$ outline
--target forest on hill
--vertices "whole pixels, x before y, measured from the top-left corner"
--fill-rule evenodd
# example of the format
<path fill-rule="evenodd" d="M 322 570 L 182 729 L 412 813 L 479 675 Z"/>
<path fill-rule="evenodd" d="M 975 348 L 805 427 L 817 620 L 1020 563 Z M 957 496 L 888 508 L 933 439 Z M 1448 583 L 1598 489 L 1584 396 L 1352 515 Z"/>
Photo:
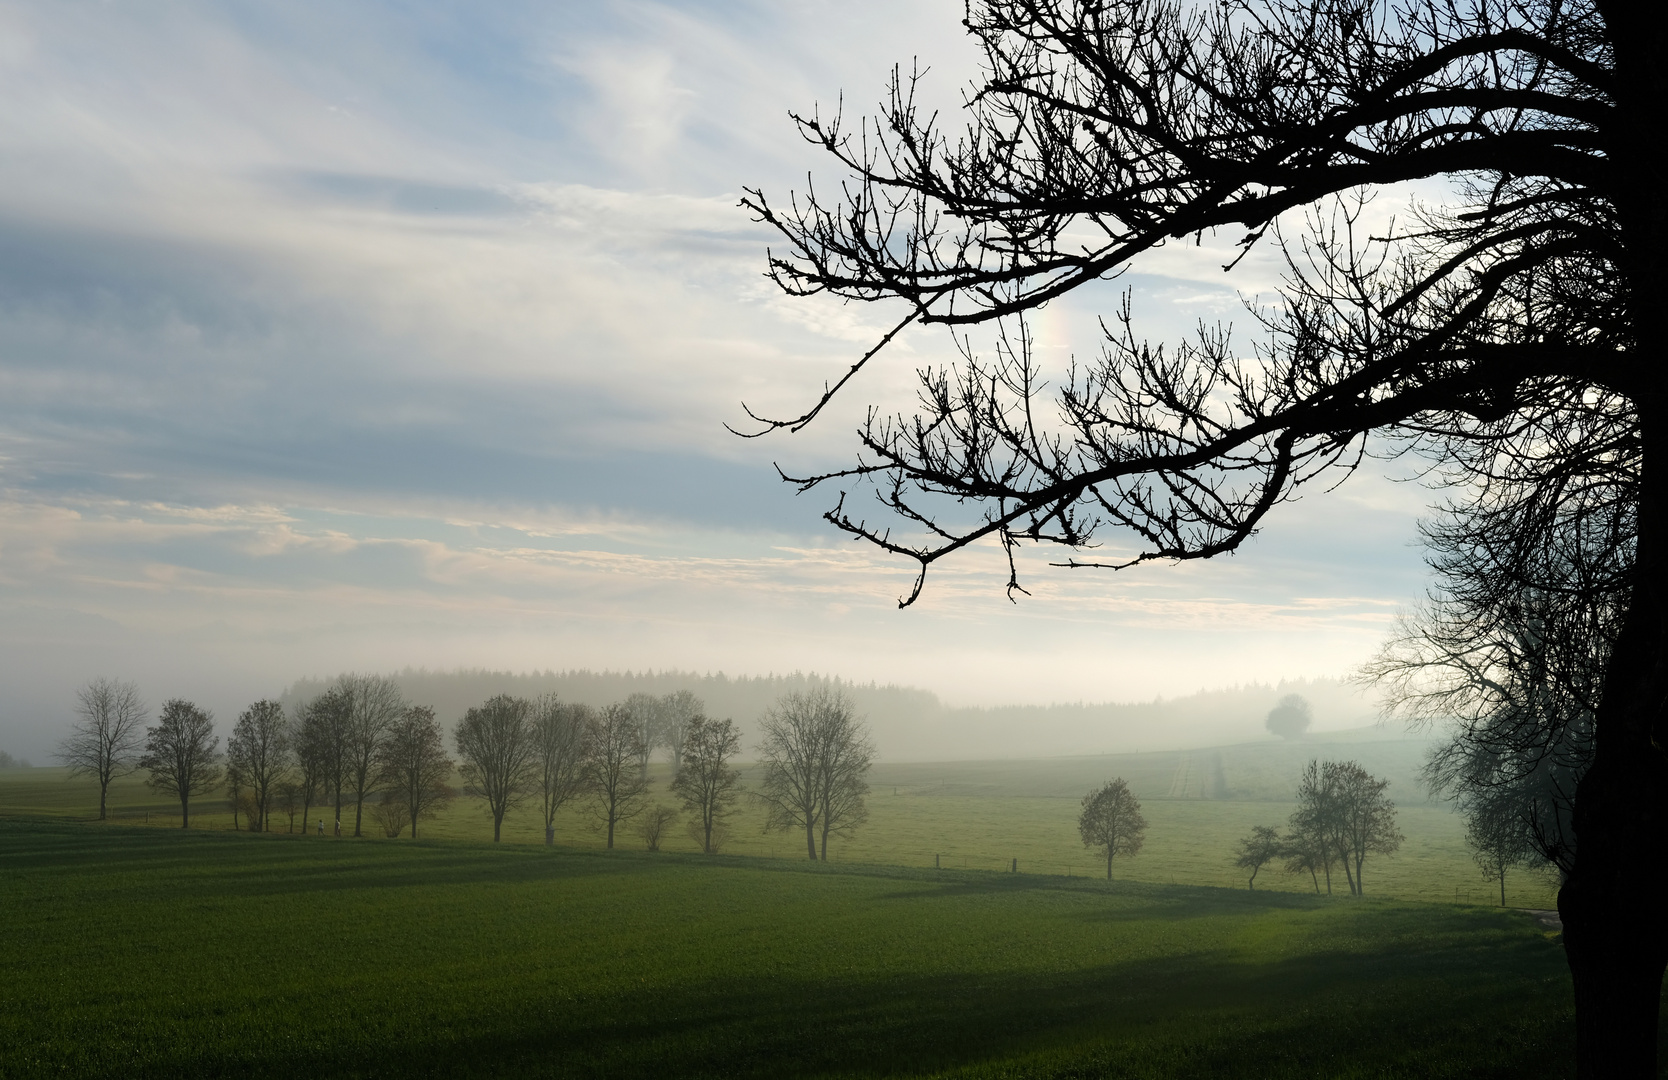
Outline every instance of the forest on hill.
<path fill-rule="evenodd" d="M 577 670 L 518 673 L 480 669 L 442 672 L 408 668 L 393 676 L 408 701 L 431 707 L 447 725 L 493 695 L 505 693 L 528 697 L 551 692 L 568 701 L 600 707 L 638 693 L 664 695 L 687 689 L 703 700 L 708 716 L 735 719 L 750 750 L 759 717 L 784 693 L 827 685 L 846 692 L 870 725 L 881 759 L 892 761 L 966 760 L 1183 749 L 1268 738 L 1263 719 L 1281 696 L 1301 693 L 1313 706 L 1316 733 L 1361 728 L 1376 721 L 1375 705 L 1354 686 L 1339 680 L 1320 679 L 1246 685 L 1139 703 L 1086 703 L 976 707 L 947 705 L 930 691 L 911 687 L 856 682 L 810 673 L 752 676 L 674 671 L 646 672 Z M 280 698 L 286 705 L 312 698 L 327 688 L 330 678 L 308 678 L 291 683 Z"/>

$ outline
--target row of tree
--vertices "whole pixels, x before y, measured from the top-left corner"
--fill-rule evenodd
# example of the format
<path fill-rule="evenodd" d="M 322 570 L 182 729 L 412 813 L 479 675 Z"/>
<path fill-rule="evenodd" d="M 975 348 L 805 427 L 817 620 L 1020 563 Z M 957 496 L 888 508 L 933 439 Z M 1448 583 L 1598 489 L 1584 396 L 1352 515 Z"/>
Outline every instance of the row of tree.
<path fill-rule="evenodd" d="M 1291 815 L 1284 835 L 1274 826 L 1255 826 L 1250 835 L 1239 841 L 1236 865 L 1249 871 L 1248 888 L 1254 889 L 1254 880 L 1264 865 L 1282 860 L 1287 873 L 1309 872 L 1317 894 L 1324 879 L 1326 893 L 1332 894 L 1334 867 L 1341 869 L 1352 895 L 1364 895 L 1363 871 L 1368 854 L 1389 854 L 1399 849 L 1404 837 L 1397 827 L 1395 805 L 1385 794 L 1390 781 L 1374 777 L 1356 762 L 1310 761 L 1301 775 L 1297 790 L 1297 806 Z"/>
<path fill-rule="evenodd" d="M 499 841 L 506 814 L 529 803 L 537 808 L 548 844 L 554 841 L 556 815 L 563 807 L 583 798 L 612 849 L 621 826 L 633 821 L 652 850 L 681 810 L 650 801 L 649 763 L 655 748 L 667 748 L 674 769 L 669 791 L 690 816 L 688 831 L 704 852 L 715 852 L 730 833 L 729 819 L 742 795 L 736 761 L 742 741 L 733 721 L 708 719 L 699 700 L 685 690 L 663 697 L 641 694 L 601 708 L 562 702 L 551 694 L 532 699 L 500 694 L 466 711 L 451 733 L 455 762 L 433 709 L 407 703 L 390 678 L 349 674 L 287 713 L 278 701 L 259 700 L 241 713 L 221 755 L 210 713 L 181 698 L 167 701 L 153 727 L 134 684 L 98 678 L 78 692 L 75 724 L 59 750 L 65 765 L 98 781 L 102 820 L 112 779 L 138 768 L 149 771 L 148 784 L 180 800 L 183 827 L 189 827 L 191 800 L 224 788 L 230 796 L 236 825 L 241 813 L 252 831 L 268 831 L 275 811 L 305 828 L 314 806 L 333 806 L 338 834 L 348 805 L 353 805 L 353 836 L 362 835 L 367 810 L 390 838 L 412 830 L 456 797 L 451 778 L 461 774 L 464 794 L 482 800 Z M 760 785 L 750 796 L 765 810 L 765 828 L 804 832 L 809 858 L 826 858 L 829 837 L 848 835 L 867 818 L 865 797 L 874 748 L 848 697 L 828 687 L 784 695 L 764 717 Z"/>
<path fill-rule="evenodd" d="M 32 768 L 32 763 L 27 759 L 17 758 L 5 751 L 0 751 L 0 769 L 27 768 Z"/>

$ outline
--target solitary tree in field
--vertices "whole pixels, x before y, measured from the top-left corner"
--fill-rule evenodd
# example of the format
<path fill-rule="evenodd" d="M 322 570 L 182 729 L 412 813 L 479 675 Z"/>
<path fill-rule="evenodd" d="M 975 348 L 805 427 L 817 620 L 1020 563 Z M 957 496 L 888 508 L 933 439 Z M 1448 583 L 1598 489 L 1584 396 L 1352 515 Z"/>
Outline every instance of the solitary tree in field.
<path fill-rule="evenodd" d="M 506 813 L 526 797 L 535 779 L 536 751 L 531 720 L 532 704 L 525 699 L 508 695 L 497 695 L 479 707 L 470 708 L 455 728 L 454 741 L 461 762 L 466 794 L 483 799 L 493 821 L 495 842 L 500 841 L 502 821 Z"/>
<path fill-rule="evenodd" d="M 837 115 L 803 117 L 800 131 L 846 175 L 784 205 L 753 191 L 745 203 L 783 235 L 770 270 L 788 292 L 899 303 L 892 338 L 911 323 L 960 326 L 1021 315 L 1115 274 L 1158 246 L 1221 230 L 1240 247 L 1224 264 L 1271 242 L 1286 274 L 1281 294 L 1257 304 L 1257 339 L 1243 344 L 1212 328 L 1176 348 L 1149 346 L 1120 311 L 1103 354 L 1060 374 L 1041 370 L 1016 327 L 991 358 L 922 373 L 921 416 L 872 415 L 851 468 L 792 480 L 839 486 L 832 522 L 921 566 L 995 539 L 1018 589 L 1017 550 L 1029 543 L 1059 543 L 1109 565 L 1208 557 L 1236 549 L 1299 487 L 1358 464 L 1369 447 L 1404 446 L 1430 454 L 1457 520 L 1502 522 L 1508 577 L 1554 547 L 1620 567 L 1619 629 L 1604 664 L 1593 756 L 1574 797 L 1579 847 L 1559 900 L 1575 991 L 1580 1076 L 1653 1076 L 1668 928 L 1635 898 L 1668 892 L 1668 652 L 1668 494 L 1653 480 L 1668 406 L 1657 361 L 1668 235 L 1659 158 L 1668 136 L 1668 6 L 1631 0 L 1327 0 L 973 0 L 964 23 L 983 49 L 986 67 L 949 135 L 901 79 L 877 120 L 856 132 Z M 1417 183 L 1433 194 L 1393 222 L 1364 220 L 1361 200 Z M 871 352 L 799 415 L 768 426 L 801 428 L 870 361 Z M 881 504 L 866 512 L 859 501 L 866 483 Z"/>
<path fill-rule="evenodd" d="M 1297 694 L 1288 694 L 1282 698 L 1267 715 L 1265 725 L 1270 732 L 1286 739 L 1299 739 L 1308 729 L 1312 722 L 1312 710 L 1306 699 Z"/>
<path fill-rule="evenodd" d="M 252 811 L 251 830 L 259 832 L 267 829 L 267 814 L 276 788 L 289 768 L 292 756 L 288 726 L 282 707 L 277 701 L 261 700 L 253 704 L 241 714 L 227 745 L 228 774 L 238 773 L 242 785 L 247 787 Z"/>
<path fill-rule="evenodd" d="M 379 781 L 384 793 L 381 806 L 397 807 L 403 816 L 401 825 L 409 823 L 413 840 L 417 838 L 419 821 L 434 815 L 456 795 L 448 783 L 455 765 L 445 752 L 443 730 L 432 709 L 424 706 L 408 706 L 391 724 L 381 745 L 377 762 Z"/>
<path fill-rule="evenodd" d="M 1281 856 L 1286 849 L 1286 843 L 1275 827 L 1253 826 L 1252 833 L 1238 842 L 1238 855 L 1235 865 L 1251 872 L 1248 881 L 1248 890 L 1254 891 L 1254 881 L 1263 866 Z"/>
<path fill-rule="evenodd" d="M 818 859 L 818 838 L 822 843 L 821 858 L 826 860 L 829 835 L 846 835 L 866 819 L 867 773 L 875 751 L 848 697 L 836 690 L 820 686 L 807 691 L 784 694 L 761 719 L 763 738 L 759 748 L 763 776 L 755 796 L 766 809 L 766 829 L 804 831 L 809 859 Z"/>
<path fill-rule="evenodd" d="M 554 844 L 554 822 L 557 812 L 584 789 L 584 768 L 587 751 L 586 740 L 591 720 L 591 710 L 586 706 L 561 703 L 553 693 L 534 701 L 532 716 L 535 786 L 539 793 L 546 845 Z"/>
<path fill-rule="evenodd" d="M 352 784 L 356 807 L 353 836 L 361 836 L 364 804 L 373 790 L 377 776 L 377 759 L 380 745 L 388 730 L 406 707 L 397 685 L 392 679 L 384 676 L 343 674 L 335 685 L 341 707 L 345 710 L 345 748 L 346 781 Z"/>
<path fill-rule="evenodd" d="M 741 750 L 740 735 L 731 720 L 716 721 L 699 714 L 686 722 L 681 764 L 671 784 L 671 791 L 681 799 L 684 807 L 692 816 L 688 829 L 704 853 L 714 854 L 726 835 L 725 820 L 739 796 L 740 773 L 729 763 Z"/>
<path fill-rule="evenodd" d="M 586 741 L 587 753 L 584 768 L 585 785 L 591 795 L 593 812 L 605 832 L 607 849 L 613 849 L 617 827 L 642 811 L 641 801 L 648 787 L 646 771 L 639 767 L 643 759 L 643 728 L 641 717 L 622 704 L 614 704 L 597 711 L 591 718 Z"/>
<path fill-rule="evenodd" d="M 1133 856 L 1142 849 L 1147 822 L 1140 812 L 1140 804 L 1122 778 L 1115 778 L 1083 797 L 1078 824 L 1084 846 L 1105 852 L 1108 881 L 1112 878 L 1113 859 L 1117 855 Z"/>
<path fill-rule="evenodd" d="M 89 775 L 99 783 L 99 820 L 106 820 L 108 788 L 112 780 L 134 770 L 144 739 L 145 707 L 134 684 L 100 677 L 77 691 L 76 719 L 67 738 L 58 747 L 58 757 L 73 775 Z"/>
<path fill-rule="evenodd" d="M 189 807 L 191 798 L 215 790 L 223 780 L 217 739 L 213 734 L 213 716 L 190 702 L 171 698 L 164 705 L 157 724 L 147 729 L 145 751 L 139 767 L 149 771 L 148 783 L 153 789 L 168 793 L 179 800 L 182 812 L 182 828 L 189 828 Z"/>

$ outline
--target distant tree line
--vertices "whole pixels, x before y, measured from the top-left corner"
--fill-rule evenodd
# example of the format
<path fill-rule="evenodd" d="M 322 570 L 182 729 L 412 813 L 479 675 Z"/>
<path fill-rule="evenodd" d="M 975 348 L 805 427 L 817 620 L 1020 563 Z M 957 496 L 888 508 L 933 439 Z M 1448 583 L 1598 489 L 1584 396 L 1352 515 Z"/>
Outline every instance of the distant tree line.
<path fill-rule="evenodd" d="M 29 760 L 15 757 L 9 753 L 4 751 L 0 751 L 0 769 L 32 768 L 32 764 Z"/>
<path fill-rule="evenodd" d="M 97 678 L 78 691 L 75 720 L 58 753 L 73 774 L 90 776 L 99 784 L 100 819 L 106 818 L 109 786 L 118 777 L 144 769 L 149 786 L 180 801 L 182 827 L 189 827 L 193 801 L 223 789 L 229 797 L 235 828 L 274 832 L 275 814 L 289 832 L 306 829 L 316 806 L 333 811 L 332 833 L 341 835 L 350 805 L 353 836 L 363 836 L 367 817 L 389 838 L 412 833 L 460 794 L 450 783 L 460 776 L 462 794 L 480 801 L 499 842 L 505 817 L 523 806 L 537 809 L 547 845 L 554 843 L 556 816 L 566 805 L 582 804 L 611 849 L 627 826 L 653 851 L 685 813 L 688 833 L 704 852 L 715 854 L 732 834 L 731 820 L 743 793 L 735 762 L 743 746 L 734 721 L 709 719 L 699 698 L 686 690 L 658 696 L 640 692 L 600 709 L 561 701 L 552 693 L 530 698 L 499 694 L 465 711 L 448 738 L 432 709 L 406 702 L 392 678 L 344 673 L 319 693 L 288 708 L 265 698 L 242 711 L 222 753 L 211 713 L 182 698 L 166 701 L 154 726 L 134 684 Z M 761 754 L 762 782 L 752 797 L 765 811 L 765 829 L 804 830 L 809 857 L 827 859 L 828 839 L 850 835 L 866 818 L 866 778 L 875 749 L 849 698 L 835 687 L 785 693 L 767 715 Z M 651 799 L 650 760 L 657 749 L 666 749 L 673 769 L 670 806 Z"/>
<path fill-rule="evenodd" d="M 1374 777 L 1357 763 L 1310 760 L 1299 778 L 1296 809 L 1292 812 L 1285 835 L 1273 826 L 1255 826 L 1251 834 L 1239 841 L 1236 865 L 1250 872 L 1247 887 L 1252 889 L 1262 867 L 1280 861 L 1288 873 L 1309 873 L 1316 892 L 1332 893 L 1335 871 L 1342 875 L 1351 895 L 1364 895 L 1364 863 L 1370 854 L 1388 855 L 1399 849 L 1404 837 L 1396 825 L 1395 804 L 1385 795 L 1390 781 Z"/>

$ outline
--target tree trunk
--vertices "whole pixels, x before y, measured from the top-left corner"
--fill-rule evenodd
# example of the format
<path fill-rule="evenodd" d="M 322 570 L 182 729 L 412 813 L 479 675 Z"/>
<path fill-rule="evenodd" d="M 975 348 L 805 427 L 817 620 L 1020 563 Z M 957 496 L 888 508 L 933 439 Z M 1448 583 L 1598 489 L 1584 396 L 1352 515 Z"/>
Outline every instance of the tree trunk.
<path fill-rule="evenodd" d="M 1360 896 L 1364 896 L 1364 880 L 1362 872 L 1362 865 L 1364 861 L 1364 857 L 1357 857 L 1355 865 L 1355 877 L 1356 895 Z"/>
<path fill-rule="evenodd" d="M 360 792 L 356 801 L 356 809 L 353 835 L 359 838 L 362 834 L 363 792 Z"/>
<path fill-rule="evenodd" d="M 545 840 L 546 846 L 553 846 L 554 842 L 554 827 L 548 824 L 545 831 Z"/>
<path fill-rule="evenodd" d="M 817 861 L 817 851 L 816 847 L 814 822 L 807 820 L 806 827 L 806 835 L 809 859 L 813 861 Z"/>
<path fill-rule="evenodd" d="M 612 806 L 607 816 L 607 825 L 606 850 L 612 850 L 614 846 L 614 842 L 616 819 Z"/>
<path fill-rule="evenodd" d="M 500 842 L 501 832 L 502 813 L 494 814 L 494 843 Z"/>
<path fill-rule="evenodd" d="M 1559 891 L 1558 903 L 1573 982 L 1577 1027 L 1578 1077 L 1584 1080 L 1655 1077 L 1660 999 L 1664 969 L 1668 964 L 1668 933 L 1660 912 L 1668 853 L 1668 765 L 1662 749 L 1668 742 L 1664 702 L 1668 695 L 1668 560 L 1664 548 L 1668 522 L 1663 483 L 1655 474 L 1663 436 L 1661 397 L 1650 393 L 1639 395 L 1642 470 L 1637 541 L 1629 609 L 1604 676 L 1603 695 L 1595 716 L 1593 762 L 1577 787 L 1573 821 L 1577 842 L 1573 870 Z"/>
<path fill-rule="evenodd" d="M 1503 908 L 1506 906 L 1505 883 L 1506 871 L 1504 864 L 1502 864 L 1499 875 L 1500 893 L 1500 903 Z"/>
<path fill-rule="evenodd" d="M 1107 872 L 1106 874 L 1108 882 L 1112 880 L 1112 862 L 1114 853 L 1109 845 L 1107 853 Z"/>
<path fill-rule="evenodd" d="M 99 815 L 99 820 L 106 820 L 107 808 L 106 810 L 108 780 L 101 780 Z"/>
<path fill-rule="evenodd" d="M 181 795 L 182 811 L 182 829 L 189 829 L 189 797 L 186 793 Z"/>

